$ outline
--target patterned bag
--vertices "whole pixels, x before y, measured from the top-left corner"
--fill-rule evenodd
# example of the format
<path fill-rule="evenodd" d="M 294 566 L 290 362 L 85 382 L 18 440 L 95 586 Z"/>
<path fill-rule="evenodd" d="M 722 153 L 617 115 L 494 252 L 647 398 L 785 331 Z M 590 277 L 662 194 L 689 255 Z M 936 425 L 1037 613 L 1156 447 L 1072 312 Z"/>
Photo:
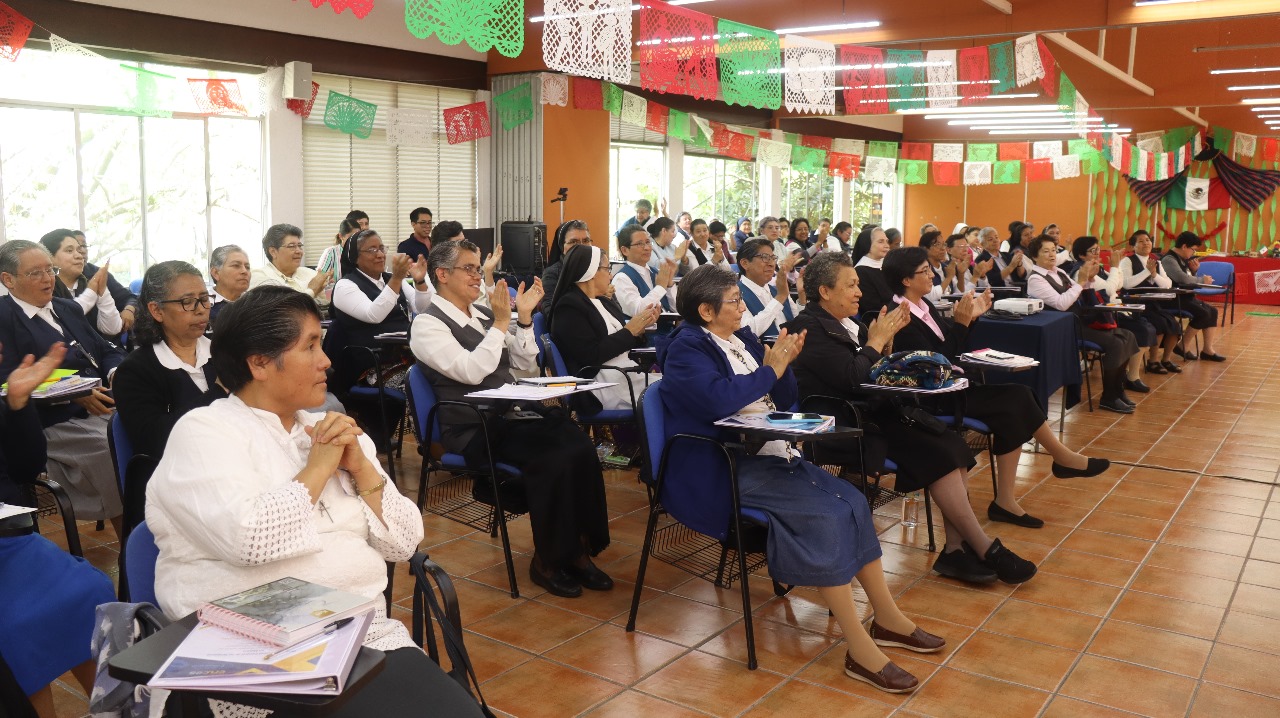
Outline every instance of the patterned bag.
<path fill-rule="evenodd" d="M 941 354 L 924 351 L 903 351 L 894 353 L 879 360 L 871 369 L 870 377 L 876 385 L 930 389 L 937 389 L 950 386 L 952 382 L 952 366 L 949 360 Z"/>

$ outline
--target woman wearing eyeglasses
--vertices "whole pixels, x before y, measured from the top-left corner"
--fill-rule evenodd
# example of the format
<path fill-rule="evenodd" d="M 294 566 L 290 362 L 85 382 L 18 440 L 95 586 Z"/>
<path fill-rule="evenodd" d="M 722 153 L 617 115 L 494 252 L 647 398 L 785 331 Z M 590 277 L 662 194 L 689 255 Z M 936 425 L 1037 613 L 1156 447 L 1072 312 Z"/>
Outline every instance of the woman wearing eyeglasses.
<path fill-rule="evenodd" d="M 167 261 L 151 266 L 145 274 L 139 300 L 142 309 L 134 329 L 140 348 L 129 355 L 118 368 L 112 384 L 118 413 L 135 454 L 144 454 L 158 461 L 162 455 L 170 433 L 179 418 L 192 409 L 205 406 L 227 395 L 216 379 L 210 363 L 210 339 L 205 336 L 210 314 L 210 297 L 201 274 L 194 266 L 182 261 Z"/>

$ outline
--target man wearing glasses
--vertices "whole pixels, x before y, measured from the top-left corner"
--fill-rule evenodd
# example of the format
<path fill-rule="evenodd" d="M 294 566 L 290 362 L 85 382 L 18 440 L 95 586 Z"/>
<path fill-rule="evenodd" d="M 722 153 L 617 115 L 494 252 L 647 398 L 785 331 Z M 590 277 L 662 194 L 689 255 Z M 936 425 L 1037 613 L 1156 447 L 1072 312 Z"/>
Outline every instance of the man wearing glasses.
<path fill-rule="evenodd" d="M 328 301 L 323 301 L 323 291 L 332 277 L 332 270 L 322 273 L 303 265 L 304 247 L 301 228 L 288 224 L 278 224 L 270 227 L 262 239 L 262 247 L 269 261 L 266 265 L 252 269 L 250 289 L 263 285 L 279 285 L 312 295 L 324 307 Z"/>
<path fill-rule="evenodd" d="M 801 257 L 800 253 L 789 254 L 781 260 L 781 272 L 777 268 L 778 262 L 774 253 L 775 245 L 767 238 L 757 238 L 746 241 L 739 252 L 737 260 L 741 268 L 741 276 L 738 282 L 745 309 L 742 319 L 742 326 L 749 326 L 758 337 L 765 338 L 778 337 L 780 324 L 792 320 L 800 313 L 802 307 L 791 298 L 788 274 Z"/>
<path fill-rule="evenodd" d="M 420 257 L 424 257 L 430 252 L 431 246 L 430 237 L 434 224 L 431 209 L 424 207 L 419 207 L 411 211 L 410 218 L 412 229 L 411 235 L 397 246 L 397 253 L 408 255 L 411 261 L 416 262 Z"/>
<path fill-rule="evenodd" d="M 675 261 L 665 260 L 657 270 L 649 263 L 653 253 L 653 245 L 650 233 L 638 224 L 631 224 L 619 231 L 617 238 L 619 251 L 626 260 L 626 264 L 613 276 L 612 285 L 616 291 L 616 298 L 624 313 L 629 319 L 653 304 L 659 304 L 664 312 L 675 311 L 676 290 L 674 279 L 678 266 Z"/>
<path fill-rule="evenodd" d="M 0 362 L 0 382 L 5 382 L 26 356 L 43 357 L 56 342 L 68 348 L 59 368 L 77 371 L 82 376 L 100 378 L 106 387 L 126 355 L 94 330 L 75 301 L 53 297 L 56 274 L 50 254 L 42 245 L 24 240 L 12 240 L 0 246 L 0 281 L 10 294 L 0 299 L 0 344 L 3 348 L 3 358 Z M 119 534 L 122 509 L 107 443 L 107 420 L 115 405 L 108 391 L 100 387 L 75 400 L 40 405 L 38 411 L 48 444 L 47 474 L 67 490 L 78 519 L 110 519 Z"/>

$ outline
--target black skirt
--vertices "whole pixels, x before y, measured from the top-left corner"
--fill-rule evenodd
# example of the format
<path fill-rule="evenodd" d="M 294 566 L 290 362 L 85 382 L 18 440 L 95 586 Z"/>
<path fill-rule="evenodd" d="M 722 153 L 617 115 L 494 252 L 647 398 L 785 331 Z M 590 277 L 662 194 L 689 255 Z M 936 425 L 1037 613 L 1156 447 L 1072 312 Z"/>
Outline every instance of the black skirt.
<path fill-rule="evenodd" d="M 987 425 L 993 434 L 993 450 L 996 455 L 1002 455 L 1019 448 L 1033 437 L 1034 433 L 1046 420 L 1046 415 L 1037 402 L 1034 395 L 1028 387 L 1016 384 L 990 384 L 986 385 L 971 385 L 964 393 L 964 414 Z M 937 414 L 949 418 L 955 414 L 955 402 L 944 394 L 937 404 Z"/>

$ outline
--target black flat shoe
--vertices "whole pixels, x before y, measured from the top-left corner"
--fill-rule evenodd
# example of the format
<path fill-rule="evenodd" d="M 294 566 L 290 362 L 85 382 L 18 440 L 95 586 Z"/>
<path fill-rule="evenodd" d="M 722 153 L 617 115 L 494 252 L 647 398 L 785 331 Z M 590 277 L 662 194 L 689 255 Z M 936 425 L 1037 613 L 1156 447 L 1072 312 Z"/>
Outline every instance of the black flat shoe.
<path fill-rule="evenodd" d="M 1182 357 L 1187 361 L 1195 361 L 1198 357 L 1196 353 L 1187 351 L 1180 343 L 1173 350 L 1175 354 Z"/>
<path fill-rule="evenodd" d="M 565 573 L 578 582 L 583 588 L 595 591 L 604 591 L 611 590 L 614 586 L 613 580 L 604 572 L 588 560 L 586 567 L 569 566 L 565 569 Z"/>
<path fill-rule="evenodd" d="M 1169 373 L 1159 362 L 1148 362 L 1146 365 L 1146 371 L 1152 374 L 1165 375 Z"/>
<path fill-rule="evenodd" d="M 999 577 L 995 570 L 987 566 L 967 544 L 962 544 L 962 549 L 956 551 L 940 553 L 933 566 L 933 571 L 941 575 L 969 583 L 980 584 L 987 584 L 995 582 Z"/>
<path fill-rule="evenodd" d="M 569 598 L 576 598 L 582 596 L 582 586 L 563 569 L 553 571 L 549 574 L 545 575 L 536 570 L 531 563 L 529 573 L 532 581 L 554 595 Z"/>
<path fill-rule="evenodd" d="M 1034 563 L 1018 556 L 1004 546 L 998 538 L 993 541 L 982 561 L 997 573 L 999 580 L 1007 584 L 1019 584 L 1031 579 L 1037 572 L 1037 568 Z"/>
<path fill-rule="evenodd" d="M 1007 523 L 1029 528 L 1040 528 L 1044 526 L 1044 521 L 1027 513 L 1019 515 L 1013 513 L 999 506 L 996 502 L 992 501 L 989 505 L 987 512 L 989 520 Z"/>
<path fill-rule="evenodd" d="M 1217 362 L 1222 362 L 1226 361 L 1226 357 L 1215 353 L 1201 352 L 1199 358 L 1202 360 Z"/>
<path fill-rule="evenodd" d="M 1084 478 L 1096 476 L 1102 473 L 1108 469 L 1110 465 L 1109 460 L 1102 458 L 1088 458 L 1088 466 L 1084 469 L 1077 469 L 1066 466 L 1055 461 L 1052 465 L 1052 473 L 1054 477 L 1062 479 L 1073 478 Z"/>
<path fill-rule="evenodd" d="M 1137 404 L 1122 393 L 1119 397 L 1117 397 L 1119 401 L 1132 408 L 1137 406 Z"/>
<path fill-rule="evenodd" d="M 1117 398 L 1109 400 L 1100 401 L 1098 406 L 1102 409 L 1118 413 L 1126 414 L 1130 414 L 1134 413 L 1135 409 Z"/>
<path fill-rule="evenodd" d="M 1170 373 L 1181 373 L 1181 369 L 1177 365 L 1170 361 L 1162 361 L 1160 365 Z"/>
<path fill-rule="evenodd" d="M 1151 390 L 1149 386 L 1144 383 L 1140 378 L 1135 380 L 1125 380 L 1124 385 L 1124 389 L 1134 391 L 1140 393 L 1149 393 Z"/>

